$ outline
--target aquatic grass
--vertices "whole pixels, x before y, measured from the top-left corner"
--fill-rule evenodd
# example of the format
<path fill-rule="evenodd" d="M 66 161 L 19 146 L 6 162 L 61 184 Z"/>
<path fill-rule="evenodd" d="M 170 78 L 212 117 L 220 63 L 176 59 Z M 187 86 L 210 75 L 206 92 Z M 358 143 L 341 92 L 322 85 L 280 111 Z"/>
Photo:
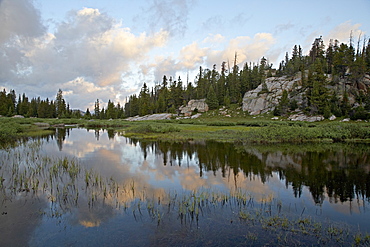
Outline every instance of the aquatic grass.
<path fill-rule="evenodd" d="M 367 233 L 363 235 L 361 232 L 357 232 L 359 233 L 354 234 L 353 238 L 354 240 L 354 245 L 357 246 L 369 246 L 370 244 L 370 234 Z"/>

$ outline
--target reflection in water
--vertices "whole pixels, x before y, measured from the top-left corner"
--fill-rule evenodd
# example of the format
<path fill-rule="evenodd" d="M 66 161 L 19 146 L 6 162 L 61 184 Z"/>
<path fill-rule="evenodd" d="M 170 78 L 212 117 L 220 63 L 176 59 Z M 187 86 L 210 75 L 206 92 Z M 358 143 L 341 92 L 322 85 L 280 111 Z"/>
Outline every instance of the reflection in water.
<path fill-rule="evenodd" d="M 211 187 L 217 183 L 223 183 L 227 179 L 227 189 L 237 189 L 244 179 L 258 179 L 264 184 L 270 179 L 277 176 L 280 180 L 284 181 L 287 188 L 291 187 L 295 197 L 301 197 L 304 187 L 309 190 L 315 203 L 322 204 L 326 197 L 332 202 L 344 202 L 356 199 L 370 199 L 370 151 L 366 145 L 341 145 L 337 144 L 323 145 L 308 145 L 294 146 L 294 150 L 284 147 L 282 152 L 278 147 L 272 150 L 265 147 L 251 146 L 236 146 L 230 143 L 206 142 L 194 142 L 176 143 L 139 141 L 118 137 L 112 142 L 104 140 L 93 144 L 91 140 L 86 141 L 82 138 L 77 139 L 72 137 L 73 141 L 73 149 L 77 149 L 80 153 L 86 152 L 85 157 L 91 163 L 107 162 L 112 163 L 103 170 L 110 170 L 111 174 L 128 173 L 127 169 L 120 172 L 122 161 L 130 164 L 142 163 L 141 171 L 146 168 L 147 172 L 156 172 L 155 176 L 161 179 L 174 179 L 174 170 L 166 169 L 161 166 L 170 166 L 187 167 L 187 169 L 175 169 L 175 172 L 193 176 L 196 171 L 202 179 L 193 177 L 188 180 L 192 180 L 193 188 L 182 187 L 186 189 L 197 189 L 196 182 L 200 183 L 198 187 L 207 186 Z M 70 129 L 58 129 L 55 136 L 60 151 L 66 136 L 70 135 Z M 122 148 L 127 148 L 124 152 L 135 151 L 135 156 L 128 157 L 123 152 Z M 107 130 L 109 140 L 114 140 L 114 130 Z M 94 130 L 96 140 L 99 141 L 101 130 Z M 141 152 L 134 148 L 131 146 L 140 146 Z M 128 176 L 122 175 L 124 179 L 129 179 L 133 174 Z M 90 157 L 93 151 L 97 157 Z M 212 173 L 217 179 L 209 177 Z M 94 146 L 93 150 L 85 147 Z M 145 163 L 145 159 L 151 159 Z M 118 170 L 112 170 L 114 166 Z M 216 177 L 220 173 L 220 178 Z"/>
<path fill-rule="evenodd" d="M 331 220 L 340 220 L 358 226 L 362 229 L 370 230 L 366 217 L 368 217 L 370 176 L 369 152 L 367 145 L 355 145 L 333 144 L 329 145 L 271 146 L 254 146 L 212 142 L 193 142 L 175 143 L 132 140 L 124 137 L 115 136 L 114 131 L 58 128 L 54 135 L 41 140 L 31 140 L 26 144 L 0 153 L 2 159 L 0 175 L 3 202 L 0 208 L 1 212 L 7 212 L 10 206 L 13 210 L 22 210 L 17 204 L 23 204 L 39 216 L 31 219 L 33 227 L 24 226 L 28 234 L 21 232 L 27 242 L 35 228 L 30 245 L 38 246 L 45 241 L 52 243 L 65 238 L 60 236 L 52 239 L 47 236 L 40 237 L 47 231 L 53 231 L 57 227 L 48 221 L 50 217 L 66 223 L 65 229 L 70 234 L 92 228 L 114 232 L 118 236 L 135 236 L 142 241 L 140 245 L 149 244 L 139 236 L 144 232 L 153 234 L 153 229 L 147 226 L 165 225 L 163 215 L 171 218 L 170 212 L 175 211 L 180 214 L 167 223 L 167 228 L 176 229 L 175 221 L 188 222 L 182 215 L 184 204 L 187 209 L 197 200 L 208 198 L 204 205 L 214 205 L 212 210 L 207 206 L 196 213 L 195 207 L 190 219 L 195 219 L 198 225 L 198 214 L 205 216 L 211 212 L 221 215 L 229 222 L 234 216 L 234 205 L 230 204 L 230 212 L 224 212 L 219 208 L 215 207 L 216 203 L 230 203 L 226 197 L 213 194 L 215 192 L 233 192 L 235 202 L 241 201 L 245 208 L 258 204 L 262 208 L 273 205 L 282 213 L 288 214 L 293 211 L 302 215 L 317 216 Z M 217 218 L 212 215 L 204 218 L 204 223 L 216 226 Z M 79 243 L 79 236 L 71 237 L 67 245 Z M 10 221 L 0 221 L 0 230 L 8 227 Z M 160 211 L 157 205 L 168 205 L 168 210 Z M 195 193 L 192 197 L 185 197 L 184 194 Z M 38 203 L 31 199 L 38 198 Z M 24 217 L 21 213 L 15 216 Z"/>
<path fill-rule="evenodd" d="M 301 197 L 304 186 L 310 191 L 315 203 L 322 204 L 326 196 L 333 202 L 339 202 L 351 201 L 358 198 L 369 200 L 370 194 L 370 151 L 367 146 L 358 145 L 354 146 L 337 145 L 337 150 L 319 149 L 312 151 L 310 145 L 302 146 L 299 151 L 281 151 L 277 148 L 268 151 L 260 150 L 255 146 L 238 146 L 228 143 L 210 142 L 179 143 L 153 142 L 139 142 L 145 158 L 149 151 L 154 152 L 163 156 L 163 164 L 172 166 L 175 162 L 180 167 L 196 154 L 198 161 L 200 177 L 212 173 L 215 177 L 220 171 L 222 178 L 231 177 L 237 187 L 237 181 L 240 177 L 241 172 L 245 178 L 258 177 L 263 184 L 277 174 L 280 180 L 284 180 L 287 188 L 291 184 L 295 197 Z M 137 144 L 137 140 L 131 142 Z"/>
<path fill-rule="evenodd" d="M 33 196 L 33 198 L 26 198 L 21 195 L 16 199 L 7 198 L 3 193 L 0 193 L 0 231 L 1 235 L 0 242 L 0 246 L 19 246 L 21 247 L 26 246 L 30 239 L 33 231 L 35 227 L 39 226 L 42 222 L 42 214 L 39 213 L 39 209 L 47 207 L 47 202 L 41 198 L 37 198 L 37 196 Z"/>

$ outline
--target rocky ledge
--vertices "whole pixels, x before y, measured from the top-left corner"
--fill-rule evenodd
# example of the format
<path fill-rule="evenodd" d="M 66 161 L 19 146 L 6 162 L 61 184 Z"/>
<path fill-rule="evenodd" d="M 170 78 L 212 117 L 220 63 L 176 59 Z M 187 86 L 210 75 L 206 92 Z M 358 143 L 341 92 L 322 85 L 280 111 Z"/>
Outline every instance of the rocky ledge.
<path fill-rule="evenodd" d="M 266 113 L 274 110 L 275 106 L 279 104 L 279 101 L 282 96 L 284 90 L 290 92 L 294 90 L 298 91 L 301 87 L 301 80 L 299 76 L 292 78 L 285 77 L 270 77 L 265 80 L 265 86 L 262 82 L 256 89 L 246 92 L 243 98 L 243 105 L 242 107 L 243 111 L 247 111 L 251 115 L 256 115 Z M 299 97 L 296 98 L 299 100 Z"/>
<path fill-rule="evenodd" d="M 306 93 L 306 89 L 302 88 L 301 73 L 297 73 L 297 75 L 293 77 L 284 76 L 280 77 L 271 77 L 266 79 L 264 83 L 260 84 L 256 89 L 246 92 L 243 98 L 242 107 L 243 111 L 247 111 L 251 115 L 257 115 L 273 111 L 278 104 L 285 89 L 288 93 L 289 100 L 295 100 L 298 106 L 302 106 L 304 97 Z M 362 80 L 357 83 L 350 83 L 345 79 L 340 79 L 336 86 L 331 86 L 329 82 L 327 88 L 332 91 L 335 91 L 338 97 L 342 97 L 343 92 L 347 92 L 349 103 L 354 106 L 356 101 L 355 98 L 359 91 L 362 91 L 366 94 L 370 88 L 370 76 L 366 75 Z M 331 80 L 329 74 L 327 80 Z"/>
<path fill-rule="evenodd" d="M 127 118 L 124 120 L 131 121 L 136 121 L 153 120 L 160 120 L 171 119 L 172 115 L 172 114 L 167 113 L 164 113 L 160 114 L 156 114 L 141 116 L 136 116 Z"/>
<path fill-rule="evenodd" d="M 181 106 L 179 109 L 180 113 L 184 115 L 186 117 L 190 117 L 194 112 L 196 113 L 200 112 L 199 113 L 207 112 L 209 109 L 205 99 L 201 99 L 199 100 L 190 100 L 187 104 L 186 106 Z"/>

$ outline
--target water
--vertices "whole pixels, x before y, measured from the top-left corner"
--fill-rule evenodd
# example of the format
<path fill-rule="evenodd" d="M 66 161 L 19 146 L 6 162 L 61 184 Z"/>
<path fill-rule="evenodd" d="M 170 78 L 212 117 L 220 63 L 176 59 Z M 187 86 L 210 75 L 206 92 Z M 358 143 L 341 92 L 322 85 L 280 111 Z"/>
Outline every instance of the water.
<path fill-rule="evenodd" d="M 370 231 L 369 195 L 370 179 L 370 151 L 367 145 L 347 145 L 341 144 L 319 145 L 288 145 L 260 146 L 211 142 L 197 142 L 175 143 L 137 141 L 116 135 L 112 131 L 77 129 L 58 129 L 55 135 L 44 139 L 30 140 L 15 148 L 1 151 L 1 165 L 0 246 L 108 246 L 187 245 L 210 246 L 244 244 L 249 245 L 282 244 L 318 244 L 336 245 L 353 239 L 353 234 L 345 237 L 322 236 L 328 232 L 316 233 L 314 228 L 308 230 L 308 234 L 303 232 L 318 223 L 328 226 L 359 230 L 364 234 Z M 63 162 L 64 158 L 79 167 L 74 170 Z M 285 218 L 292 220 L 296 225 L 285 226 Z M 299 219 L 310 220 L 308 224 L 297 223 Z M 294 240 L 297 231 L 301 233 L 299 240 Z M 278 233 L 270 230 L 281 227 Z"/>

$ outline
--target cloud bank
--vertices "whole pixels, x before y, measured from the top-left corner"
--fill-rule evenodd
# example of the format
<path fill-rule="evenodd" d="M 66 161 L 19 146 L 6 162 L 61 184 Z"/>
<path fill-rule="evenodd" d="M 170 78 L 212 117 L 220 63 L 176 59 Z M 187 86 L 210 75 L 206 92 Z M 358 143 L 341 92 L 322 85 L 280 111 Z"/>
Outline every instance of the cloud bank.
<path fill-rule="evenodd" d="M 97 9 L 85 8 L 78 11 L 72 11 L 67 14 L 65 21 L 57 24 L 55 33 L 47 33 L 46 28 L 42 23 L 39 13 L 33 6 L 31 1 L 25 0 L 2 0 L 0 7 L 0 19 L 4 25 L 0 30 L 0 60 L 2 67 L 0 74 L 0 85 L 9 89 L 14 88 L 19 93 L 26 92 L 29 96 L 42 94 L 54 97 L 59 87 L 66 92 L 66 99 L 73 105 L 84 107 L 92 104 L 94 98 L 101 98 L 105 101 L 111 99 L 123 102 L 124 97 L 132 91 L 122 84 L 124 75 L 129 73 L 135 67 L 147 58 L 147 53 L 153 49 L 164 45 L 168 38 L 168 31 L 161 30 L 150 35 L 143 33 L 135 35 L 127 28 L 106 14 L 101 12 Z M 23 17 L 18 19 L 20 12 Z"/>
<path fill-rule="evenodd" d="M 264 56 L 268 56 L 269 51 L 276 41 L 272 34 L 268 33 L 256 33 L 253 37 L 245 36 L 241 36 L 228 40 L 220 34 L 211 34 L 202 41 L 200 42 L 194 42 L 189 45 L 185 46 L 179 51 L 179 55 L 177 57 L 169 56 L 157 56 L 155 62 L 141 67 L 146 71 L 154 71 L 154 75 L 159 81 L 164 75 L 171 76 L 175 76 L 178 74 L 185 74 L 190 71 L 197 71 L 201 65 L 205 68 L 212 68 L 215 63 L 218 69 L 223 61 L 228 62 L 232 65 L 234 61 L 235 53 L 237 53 L 237 63 L 240 67 L 246 62 L 257 62 Z"/>

